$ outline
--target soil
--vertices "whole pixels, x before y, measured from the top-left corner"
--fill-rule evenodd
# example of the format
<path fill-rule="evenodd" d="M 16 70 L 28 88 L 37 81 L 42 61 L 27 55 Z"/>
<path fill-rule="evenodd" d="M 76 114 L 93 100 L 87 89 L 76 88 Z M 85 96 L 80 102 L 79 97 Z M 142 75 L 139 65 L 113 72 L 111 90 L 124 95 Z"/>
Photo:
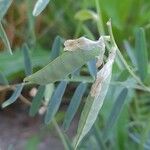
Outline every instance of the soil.
<path fill-rule="evenodd" d="M 18 110 L 20 111 L 13 112 L 15 111 L 11 109 L 9 110 L 9 109 L 4 111 L 0 111 L 0 150 L 26 150 L 32 150 L 36 149 L 32 147 L 27 147 L 27 143 L 29 143 L 29 139 L 33 139 L 35 136 L 37 140 L 38 138 L 39 140 L 36 150 L 62 150 L 64 149 L 62 144 L 61 141 L 57 135 L 56 130 L 55 132 L 54 128 L 50 129 L 46 128 L 44 124 L 43 125 L 43 121 L 42 117 L 38 117 L 40 116 L 33 118 L 29 117 L 28 112 L 23 110 L 23 111 Z M 69 131 L 69 135 L 71 136 L 74 134 L 76 126 L 75 123 L 73 123 Z M 32 144 L 34 143 L 32 142 L 31 142 Z"/>

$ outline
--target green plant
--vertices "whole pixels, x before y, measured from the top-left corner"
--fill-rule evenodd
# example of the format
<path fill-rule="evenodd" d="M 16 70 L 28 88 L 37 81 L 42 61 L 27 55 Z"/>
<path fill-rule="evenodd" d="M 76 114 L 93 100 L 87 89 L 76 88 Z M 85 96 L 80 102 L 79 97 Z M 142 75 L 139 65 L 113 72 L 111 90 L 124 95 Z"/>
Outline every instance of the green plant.
<path fill-rule="evenodd" d="M 129 56 L 136 70 L 130 67 L 120 51 L 114 39 L 110 20 L 107 24 L 108 26 L 108 32 L 110 36 L 110 42 L 104 39 L 100 42 L 100 46 L 97 41 L 92 41 L 82 38 L 70 41 L 65 47 L 68 51 L 64 53 L 62 51 L 62 38 L 57 36 L 54 41 L 51 52 L 50 61 L 48 65 L 36 73 L 32 74 L 32 68 L 29 50 L 27 46 L 23 46 L 23 52 L 26 77 L 23 83 L 15 85 L 9 85 L 5 76 L 2 73 L 0 80 L 3 85 L 0 90 L 9 89 L 15 90 L 12 96 L 2 104 L 2 107 L 6 107 L 16 101 L 19 96 L 23 97 L 23 101 L 29 105 L 31 105 L 30 111 L 30 115 L 34 116 L 42 106 L 46 110 L 45 121 L 47 123 L 53 122 L 54 125 L 66 149 L 86 148 L 90 148 L 90 144 L 93 143 L 95 149 L 101 148 L 104 149 L 124 149 L 129 148 L 129 144 L 136 148 L 137 146 L 134 142 L 130 142 L 128 136 L 136 142 L 138 142 L 141 148 L 147 147 L 146 141 L 148 136 L 149 128 L 147 130 L 143 129 L 148 121 L 142 121 L 137 117 L 134 116 L 134 111 L 130 117 L 135 117 L 130 120 L 128 112 L 122 113 L 128 109 L 134 110 L 131 99 L 135 97 L 135 105 L 137 110 L 141 109 L 139 101 L 136 100 L 136 95 L 139 94 L 138 90 L 149 93 L 150 91 L 149 85 L 146 81 L 149 75 L 148 70 L 149 66 L 148 61 L 148 57 L 144 29 L 142 28 L 137 28 L 135 36 L 135 52 L 128 42 L 124 42 Z M 80 83 L 77 87 L 72 98 L 65 117 L 64 124 L 65 129 L 68 128 L 78 108 L 85 91 L 81 92 L 77 89 L 85 88 L 85 84 L 93 84 L 91 90 L 87 89 L 89 94 L 86 100 L 80 119 L 78 132 L 73 143 L 68 141 L 63 131 L 62 132 L 54 119 L 54 117 L 59 108 L 65 91 L 67 86 L 71 82 L 75 82 Z M 97 30 L 102 37 L 106 35 L 101 14 L 101 8 L 98 0 L 95 0 L 95 5 L 97 12 L 87 9 L 87 8 L 78 12 L 75 16 L 79 21 L 78 29 L 75 35 L 77 37 L 84 32 L 88 37 L 94 40 L 95 37 L 89 29 L 85 21 L 89 20 L 93 20 L 95 27 L 97 24 Z M 24 86 L 27 86 L 34 83 L 35 84 L 40 84 L 37 94 L 33 99 L 32 104 L 21 95 L 21 92 Z M 38 16 L 44 8 L 45 8 L 49 1 L 42 1 L 38 0 L 33 11 L 33 15 Z M 11 52 L 8 40 L 1 25 L 2 37 L 7 48 Z M 11 3 L 9 2 L 1 1 L 6 6 L 1 8 L 5 13 Z M 117 122 L 114 136 L 118 140 L 114 140 L 111 136 L 112 128 Z M 84 72 L 88 73 L 88 69 L 91 76 L 81 76 L 79 72 Z M 142 122 L 142 129 L 138 132 L 135 131 L 140 129 L 138 122 Z M 96 56 L 101 63 L 96 67 Z M 117 55 L 117 60 L 114 65 L 113 70 L 112 68 L 113 62 L 114 64 L 115 55 Z M 107 50 L 107 51 L 105 57 L 102 56 L 105 50 L 105 45 Z M 105 100 L 104 106 L 99 115 L 99 112 L 103 104 L 104 98 Z M 117 24 L 117 18 L 114 23 L 120 28 L 123 27 Z M 54 89 L 55 82 L 59 82 L 54 91 Z M 76 103 L 78 95 L 81 94 L 78 102 Z M 144 116 L 142 112 L 138 112 L 140 116 Z M 106 119 L 102 122 L 101 115 Z M 95 43 L 94 48 L 89 45 Z M 53 90 L 53 94 L 47 94 Z M 98 67 L 102 68 L 97 72 Z M 142 105 L 146 105 L 144 100 Z M 48 53 L 45 53 L 44 59 Z M 111 54 L 107 56 L 107 52 Z M 103 59 L 103 67 L 101 64 Z M 110 82 L 111 76 L 112 74 L 112 79 Z M 107 11 L 111 14 L 110 10 Z M 88 68 L 84 65 L 87 64 Z M 106 107 L 105 111 L 102 110 Z M 42 65 L 42 62 L 38 64 Z M 108 93 L 106 97 L 107 90 Z M 109 143 L 107 147 L 107 142 Z"/>

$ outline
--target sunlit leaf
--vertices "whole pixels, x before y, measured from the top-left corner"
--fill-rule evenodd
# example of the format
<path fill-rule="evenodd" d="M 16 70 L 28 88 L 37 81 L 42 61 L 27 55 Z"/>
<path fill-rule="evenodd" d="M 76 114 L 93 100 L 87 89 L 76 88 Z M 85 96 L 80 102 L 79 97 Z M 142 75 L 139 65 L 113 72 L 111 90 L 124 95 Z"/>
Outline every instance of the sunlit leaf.
<path fill-rule="evenodd" d="M 2 104 L 2 108 L 4 108 L 15 102 L 20 95 L 24 85 L 22 84 L 16 86 L 16 90 L 14 92 L 11 97 Z"/>
<path fill-rule="evenodd" d="M 42 99 L 44 95 L 45 90 L 45 86 L 40 86 L 38 89 L 36 96 L 33 98 L 31 107 L 30 108 L 30 113 L 29 111 L 30 116 L 35 116 L 35 115 L 38 111 L 42 102 Z"/>
<path fill-rule="evenodd" d="M 85 93 L 86 87 L 87 85 L 84 83 L 80 83 L 76 89 L 72 98 L 69 106 L 65 115 L 64 121 L 63 123 L 63 127 L 65 130 L 68 129 L 69 126 L 74 116 L 77 111 L 78 108 L 80 104 L 84 93 Z"/>
<path fill-rule="evenodd" d="M 63 81 L 61 82 L 60 82 L 55 91 L 50 101 L 49 102 L 47 109 L 46 115 L 45 118 L 45 122 L 46 124 L 50 123 L 57 112 L 61 103 L 62 98 L 64 94 L 67 84 L 67 82 Z"/>
<path fill-rule="evenodd" d="M 33 16 L 38 16 L 46 7 L 50 1 L 51 0 L 37 0 L 36 4 L 35 4 L 33 12 Z"/>
<path fill-rule="evenodd" d="M 57 81 L 59 81 L 63 79 L 68 75 L 70 74 L 76 69 L 87 63 L 89 61 L 93 59 L 97 56 L 99 55 L 99 49 L 94 49 L 90 51 L 83 50 L 79 50 L 70 52 L 68 51 L 64 53 L 51 62 L 46 66 L 42 69 L 32 75 L 25 78 L 24 81 L 27 81 L 32 83 L 43 84 L 53 83 Z"/>

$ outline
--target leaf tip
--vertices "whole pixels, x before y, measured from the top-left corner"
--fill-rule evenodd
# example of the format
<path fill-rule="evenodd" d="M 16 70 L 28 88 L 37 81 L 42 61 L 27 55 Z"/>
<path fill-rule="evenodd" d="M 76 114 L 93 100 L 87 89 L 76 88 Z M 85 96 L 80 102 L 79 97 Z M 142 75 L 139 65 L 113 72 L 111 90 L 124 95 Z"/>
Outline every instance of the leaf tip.
<path fill-rule="evenodd" d="M 4 109 L 5 108 L 10 104 L 6 101 L 7 102 L 2 103 L 1 107 Z"/>

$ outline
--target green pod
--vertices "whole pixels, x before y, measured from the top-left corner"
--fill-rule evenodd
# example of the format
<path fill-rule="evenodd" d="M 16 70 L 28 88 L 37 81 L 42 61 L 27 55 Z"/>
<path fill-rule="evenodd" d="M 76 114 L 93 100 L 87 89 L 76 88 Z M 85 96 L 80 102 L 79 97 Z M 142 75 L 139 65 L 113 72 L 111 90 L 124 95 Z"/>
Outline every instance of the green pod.
<path fill-rule="evenodd" d="M 75 69 L 80 67 L 87 63 L 89 61 L 93 59 L 100 54 L 99 49 L 94 49 L 92 50 L 78 50 L 70 52 L 68 51 L 64 53 L 51 62 L 46 66 L 44 68 L 29 76 L 24 79 L 24 82 L 36 83 L 37 84 L 44 85 L 50 83 L 51 83 L 62 80 L 63 79 L 68 75 L 74 71 Z"/>

